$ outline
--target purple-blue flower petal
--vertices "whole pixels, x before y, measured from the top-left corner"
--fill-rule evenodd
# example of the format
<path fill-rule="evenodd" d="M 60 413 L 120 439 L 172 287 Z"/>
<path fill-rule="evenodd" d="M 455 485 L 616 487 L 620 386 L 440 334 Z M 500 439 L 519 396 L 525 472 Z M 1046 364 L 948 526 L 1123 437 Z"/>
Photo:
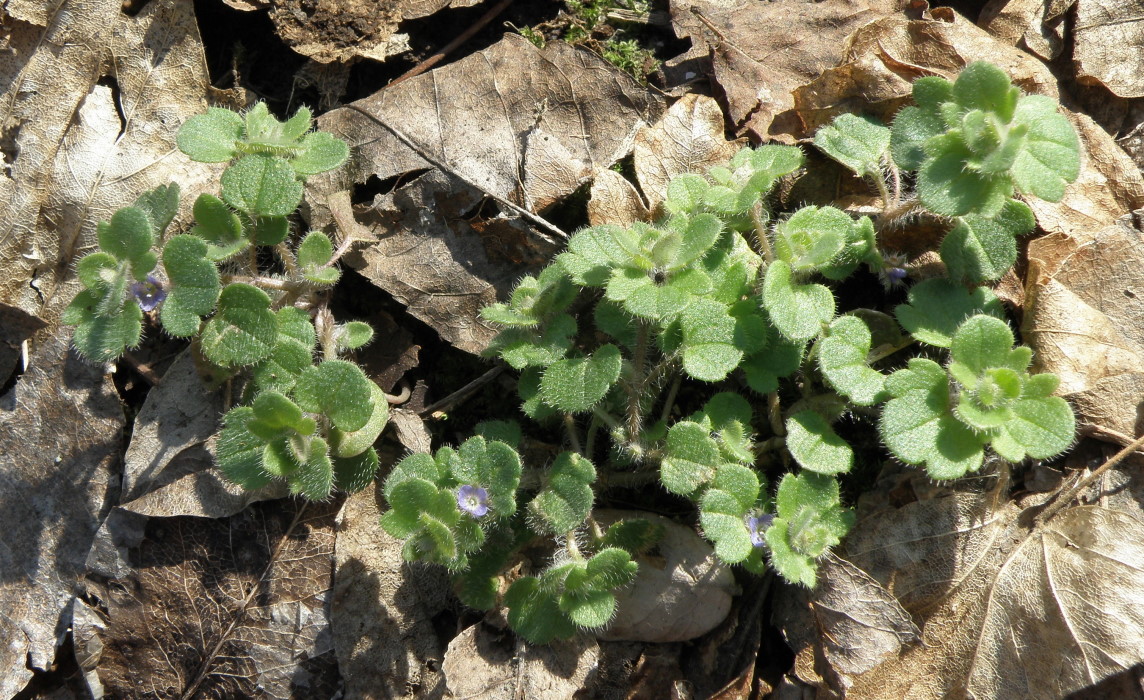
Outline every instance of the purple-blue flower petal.
<path fill-rule="evenodd" d="M 166 297 L 167 293 L 159 279 L 149 274 L 145 282 L 135 282 L 130 285 L 130 292 L 142 310 L 148 312 L 153 311 Z"/>
<path fill-rule="evenodd" d="M 456 498 L 458 507 L 463 511 L 474 517 L 481 517 L 487 514 L 488 510 L 488 495 L 487 490 L 481 487 L 467 484 L 459 487 Z"/>

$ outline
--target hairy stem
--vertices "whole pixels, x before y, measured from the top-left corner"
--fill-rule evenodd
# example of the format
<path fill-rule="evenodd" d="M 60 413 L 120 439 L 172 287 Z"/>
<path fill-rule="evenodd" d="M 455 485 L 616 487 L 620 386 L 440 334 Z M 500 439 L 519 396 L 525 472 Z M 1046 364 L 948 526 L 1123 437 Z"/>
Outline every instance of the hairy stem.
<path fill-rule="evenodd" d="M 564 413 L 563 420 L 566 433 L 572 450 L 581 456 L 585 456 L 580 442 L 578 429 L 574 418 L 571 413 Z"/>
<path fill-rule="evenodd" d="M 774 261 L 774 253 L 767 235 L 767 226 L 763 216 L 763 204 L 761 200 L 752 207 L 750 212 L 753 228 L 756 247 L 768 265 Z"/>
<path fill-rule="evenodd" d="M 627 440 L 636 441 L 641 431 L 642 415 L 640 403 L 645 391 L 648 377 L 645 373 L 645 368 L 649 338 L 649 331 L 648 324 L 641 319 L 638 323 L 636 340 L 632 363 L 632 371 L 626 415 Z"/>

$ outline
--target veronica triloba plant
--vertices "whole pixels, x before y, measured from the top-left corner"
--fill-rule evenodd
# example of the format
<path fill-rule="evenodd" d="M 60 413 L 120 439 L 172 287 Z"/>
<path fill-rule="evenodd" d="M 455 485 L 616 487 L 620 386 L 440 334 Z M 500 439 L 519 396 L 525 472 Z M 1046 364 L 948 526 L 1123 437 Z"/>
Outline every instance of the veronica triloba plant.
<path fill-rule="evenodd" d="M 219 376 L 239 379 L 245 383 L 244 404 L 225 414 L 216 456 L 223 475 L 251 490 L 276 479 L 284 480 L 292 492 L 320 501 L 337 489 L 355 492 L 368 484 L 379 465 L 373 446 L 388 419 L 388 399 L 358 366 L 339 356 L 368 343 L 374 332 L 362 322 L 335 323 L 313 293 L 338 281 L 337 259 L 340 255 L 324 232 L 310 232 L 291 246 L 289 217 L 300 204 L 304 177 L 340 166 L 348 156 L 347 144 L 327 133 L 312 131 L 312 115 L 305 108 L 281 123 L 260 103 L 242 115 L 216 107 L 187 121 L 176 138 L 181 151 L 198 162 L 231 162 L 222 175 L 220 196 L 201 192 L 192 204 L 193 226 L 185 232 L 167 235 L 179 207 L 179 188 L 170 184 L 147 192 L 98 227 L 100 250 L 81 258 L 76 269 L 84 287 L 65 313 L 64 320 L 77 326 L 74 343 L 82 355 L 100 361 L 110 361 L 140 342 L 145 312 L 155 314 L 159 326 L 171 336 L 193 338 L 201 360 Z M 268 274 L 260 264 L 259 248 L 272 252 L 284 274 Z"/>

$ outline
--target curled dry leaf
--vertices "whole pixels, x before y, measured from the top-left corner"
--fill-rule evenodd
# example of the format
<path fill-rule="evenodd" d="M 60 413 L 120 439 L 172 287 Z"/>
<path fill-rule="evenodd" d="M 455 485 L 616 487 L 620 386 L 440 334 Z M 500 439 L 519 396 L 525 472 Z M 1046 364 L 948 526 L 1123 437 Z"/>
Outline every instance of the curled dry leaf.
<path fill-rule="evenodd" d="M 616 592 L 617 612 L 611 624 L 597 636 L 600 640 L 615 641 L 672 642 L 689 640 L 704 634 L 717 626 L 730 611 L 735 585 L 730 569 L 718 560 L 711 545 L 697 535 L 693 529 L 666 518 L 645 512 L 600 510 L 594 515 L 603 526 L 623 518 L 644 518 L 664 527 L 664 535 L 656 548 L 656 556 L 637 556 L 640 567 L 634 583 Z"/>
<path fill-rule="evenodd" d="M 897 3 L 886 0 L 848 0 L 755 2 L 748 0 L 672 0 L 670 4 L 673 28 L 680 38 L 690 37 L 694 45 L 704 47 L 710 54 L 715 81 L 725 92 L 729 117 L 737 133 L 750 132 L 757 140 L 793 143 L 804 131 L 791 109 L 795 106 L 790 92 L 814 79 L 838 62 L 845 37 L 859 26 L 897 10 Z"/>
<path fill-rule="evenodd" d="M 964 492 L 910 503 L 862 518 L 846 543 L 846 558 L 884 585 L 922 625 L 924 642 L 854 678 L 848 695 L 865 698 L 936 698 L 959 697 L 1019 698 L 1064 697 L 1144 661 L 1144 524 L 1138 502 L 1113 507 L 1075 506 L 1062 511 L 1043 524 L 1032 519 L 1040 502 L 998 503 L 995 494 Z"/>
<path fill-rule="evenodd" d="M 992 0 L 982 9 L 978 22 L 981 27 L 1004 42 L 1017 47 L 1023 46 L 1045 61 L 1051 61 L 1058 56 L 1064 46 L 1064 24 L 1067 13 L 1076 4 L 1076 0 Z"/>
<path fill-rule="evenodd" d="M 597 669 L 601 650 L 595 640 L 584 635 L 567 640 L 557 640 L 547 645 L 535 646 L 513 641 L 514 636 L 479 623 L 464 630 L 449 643 L 442 666 L 451 697 L 461 700 L 514 700 L 518 698 L 570 698 L 583 688 L 588 678 Z"/>
<path fill-rule="evenodd" d="M 633 185 L 620 174 L 611 170 L 604 170 L 597 174 L 590 191 L 590 198 L 587 206 L 589 223 L 593 226 L 606 224 L 627 226 L 634 222 L 649 220 L 650 214 L 639 193 Z"/>
<path fill-rule="evenodd" d="M 444 691 L 444 678 L 440 670 L 442 641 L 437 637 L 432 618 L 447 606 L 446 597 L 451 587 L 446 573 L 437 567 L 411 566 L 401 557 L 402 542 L 391 537 L 377 526 L 381 510 L 386 506 L 379 481 L 372 487 L 349 496 L 338 516 L 331 618 L 334 643 L 347 697 L 404 697 L 409 686 L 419 686 L 427 698 Z M 381 456 L 383 466 L 395 463 L 398 455 L 392 452 Z"/>
<path fill-rule="evenodd" d="M 633 147 L 633 158 L 636 175 L 651 210 L 655 211 L 665 200 L 668 182 L 674 177 L 684 173 L 703 173 L 712 166 L 723 165 L 747 142 L 742 139 L 728 143 L 724 135 L 725 128 L 723 111 L 713 98 L 690 93 L 671 106 L 658 122 L 641 130 L 637 135 Z"/>
<path fill-rule="evenodd" d="M 103 649 L 96 671 L 107 693 L 114 697 L 319 697 L 332 695 L 338 679 L 328 620 L 329 591 L 332 569 L 334 505 L 297 503 L 261 505 L 227 519 L 213 520 L 193 517 L 151 518 L 139 546 L 131 552 L 131 571 L 118 579 L 88 578 L 88 593 L 106 606 L 106 630 L 99 633 Z"/>
<path fill-rule="evenodd" d="M 1077 77 L 1083 81 L 1095 81 L 1101 83 L 1117 96 L 1130 98 L 1144 96 L 1144 65 L 1138 48 L 1144 40 L 1144 17 L 1141 13 L 1141 3 L 1137 1 L 1125 2 L 1121 0 L 1085 0 L 1077 3 L 1076 23 L 1072 33 L 1075 44 L 1074 57 L 1077 67 Z"/>
<path fill-rule="evenodd" d="M 34 669 L 47 670 L 53 662 L 59 630 L 64 629 L 75 582 L 83 573 L 84 563 L 100 522 L 114 501 L 118 478 L 115 471 L 122 448 L 123 414 L 114 386 L 99 368 L 88 366 L 68 351 L 71 330 L 54 328 L 31 356 L 31 366 L 0 400 L 0 529 L 4 533 L 0 547 L 0 633 L 0 697 L 13 697 L 27 683 Z"/>

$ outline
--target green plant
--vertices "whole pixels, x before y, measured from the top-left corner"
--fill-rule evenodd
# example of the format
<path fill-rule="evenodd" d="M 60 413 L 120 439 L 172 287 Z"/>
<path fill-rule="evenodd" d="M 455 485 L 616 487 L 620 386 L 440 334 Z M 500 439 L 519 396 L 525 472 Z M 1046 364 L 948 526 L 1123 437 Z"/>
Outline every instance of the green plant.
<path fill-rule="evenodd" d="M 379 465 L 372 445 L 386 424 L 389 406 L 384 394 L 358 366 L 337 356 L 370 342 L 373 330 L 361 321 L 337 325 L 315 299 L 315 292 L 337 282 L 339 253 L 325 234 L 312 231 L 291 247 L 289 217 L 300 204 L 304 177 L 338 167 L 349 157 L 346 144 L 328 133 L 313 131 L 311 113 L 303 107 L 289 120 L 279 123 L 260 102 L 244 115 L 216 107 L 185 122 L 176 139 L 180 150 L 198 162 L 231 162 L 221 176 L 221 197 L 201 193 L 193 203 L 194 226 L 186 233 L 167 234 L 179 208 L 179 188 L 173 184 L 151 190 L 98 226 L 99 251 L 86 255 L 76 266 L 83 289 L 64 313 L 64 322 L 76 325 L 74 343 L 80 354 L 97 361 L 113 360 L 141 341 L 144 313 L 157 313 L 159 325 L 171 336 L 194 338 L 201 358 L 221 376 L 245 379 L 244 404 L 225 414 L 217 448 L 218 464 L 228 478 L 252 490 L 280 477 L 293 491 L 312 499 L 327 498 L 335 487 L 353 492 L 369 484 Z M 264 274 L 258 249 L 272 250 L 285 274 Z M 315 365 L 314 353 L 320 346 L 322 359 Z"/>
<path fill-rule="evenodd" d="M 1057 200 L 1078 171 L 1079 147 L 1074 133 L 1052 103 L 1020 94 L 994 66 L 973 63 L 953 82 L 928 77 L 915 85 L 916 106 L 903 109 L 890 128 L 868 118 L 843 114 L 815 136 L 820 150 L 875 186 L 884 204 L 877 217 L 857 216 L 830 206 L 807 206 L 779 216 L 771 210 L 767 196 L 777 181 L 804 166 L 798 147 L 744 148 L 724 166 L 674 178 L 655 222 L 593 226 L 573 234 L 564 253 L 538 275 L 523 278 L 505 302 L 483 309 L 483 317 L 503 328 L 487 351 L 518 370 L 522 411 L 532 422 L 563 426 L 569 446 L 547 469 L 523 462 L 517 450 L 520 430 L 488 429 L 459 448 L 405 458 L 385 482 L 391 509 L 381 518 L 384 529 L 406 541 L 406 557 L 442 563 L 456 572 L 461 600 L 480 608 L 497 603 L 497 574 L 543 537 L 555 538 L 552 565 L 513 581 L 502 597 L 512 627 L 534 643 L 607 624 L 615 608 L 614 590 L 633 578 L 639 553 L 654 544 L 657 533 L 637 518 L 604 529 L 594 520 L 593 505 L 603 486 L 653 484 L 694 504 L 700 526 L 722 560 L 759 573 L 769 565 L 790 582 L 815 586 L 817 559 L 853 527 L 853 513 L 843 505 L 838 480 L 868 455 L 859 454 L 833 427 L 843 415 L 877 433 L 890 453 L 942 480 L 980 469 L 987 449 L 1006 461 L 1053 457 L 1073 440 L 1074 420 L 1068 404 L 1054 395 L 1056 376 L 1029 373 L 1031 351 L 1015 344 L 997 297 L 981 283 L 998 278 L 1016 259 L 1016 237 L 1034 228 L 1030 209 L 1012 197 L 1017 193 Z M 940 253 L 951 276 L 916 283 L 892 317 L 875 309 L 841 307 L 832 284 L 871 272 L 893 286 L 909 275 L 905 258 L 879 250 L 878 232 L 920 209 L 951 219 Z M 916 171 L 917 200 L 904 196 L 905 169 Z M 927 356 L 888 360 L 918 342 Z M 692 412 L 675 416 L 684 394 Z M 892 361 L 905 367 L 888 373 L 882 368 Z"/>

